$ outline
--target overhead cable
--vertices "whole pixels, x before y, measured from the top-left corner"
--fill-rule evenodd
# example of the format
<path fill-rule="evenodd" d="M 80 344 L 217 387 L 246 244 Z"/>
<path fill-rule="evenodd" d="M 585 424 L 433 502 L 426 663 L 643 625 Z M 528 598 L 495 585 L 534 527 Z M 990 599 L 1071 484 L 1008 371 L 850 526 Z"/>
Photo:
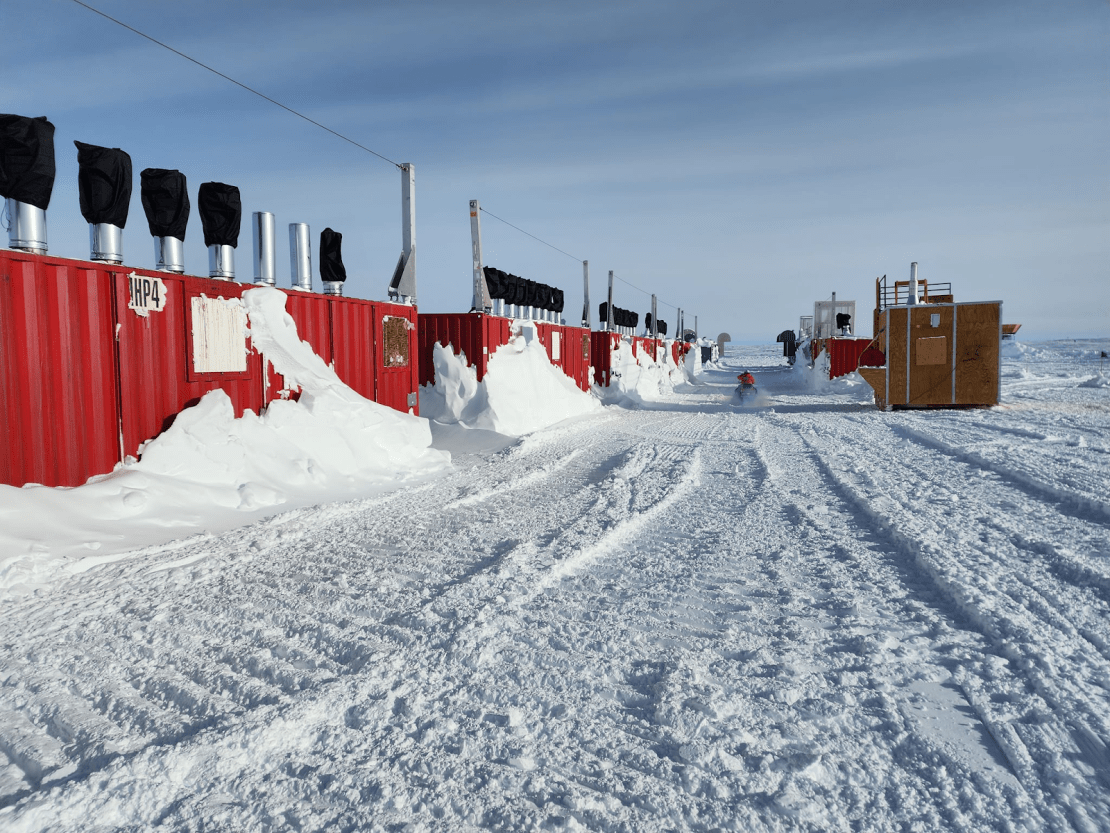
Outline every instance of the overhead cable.
<path fill-rule="evenodd" d="M 576 257 L 554 245 L 488 211 L 488 209 L 481 207 L 482 212 L 526 235 L 572 259 L 580 263 L 584 260 Z M 631 287 L 649 296 L 653 294 L 620 277 L 613 275 L 619 280 Z M 662 303 L 667 306 L 677 310 L 678 307 L 662 300 L 657 297 L 657 303 Z"/>
<path fill-rule="evenodd" d="M 576 257 L 561 249 L 505 220 L 482 207 L 481 211 L 524 234 L 574 260 L 579 263 L 583 263 L 583 259 Z"/>
<path fill-rule="evenodd" d="M 348 137 L 318 122 L 306 115 L 288 106 L 196 59 L 80 0 L 71 0 L 76 4 L 156 44 L 228 81 L 337 137 L 399 168 L 400 164 Z"/>

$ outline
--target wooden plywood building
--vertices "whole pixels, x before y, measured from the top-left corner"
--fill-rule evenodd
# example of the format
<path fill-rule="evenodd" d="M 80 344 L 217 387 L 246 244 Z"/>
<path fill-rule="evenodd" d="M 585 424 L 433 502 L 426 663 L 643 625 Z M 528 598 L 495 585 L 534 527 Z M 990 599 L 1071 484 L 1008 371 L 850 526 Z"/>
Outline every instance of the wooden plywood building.
<path fill-rule="evenodd" d="M 877 406 L 884 409 L 903 408 L 990 406 L 1000 402 L 1001 365 L 1001 301 L 954 303 L 949 289 L 943 303 L 930 303 L 928 293 L 917 303 L 885 305 L 881 285 L 877 292 L 874 345 L 885 354 L 885 365 L 880 367 L 860 367 L 859 372 L 874 389 Z"/>

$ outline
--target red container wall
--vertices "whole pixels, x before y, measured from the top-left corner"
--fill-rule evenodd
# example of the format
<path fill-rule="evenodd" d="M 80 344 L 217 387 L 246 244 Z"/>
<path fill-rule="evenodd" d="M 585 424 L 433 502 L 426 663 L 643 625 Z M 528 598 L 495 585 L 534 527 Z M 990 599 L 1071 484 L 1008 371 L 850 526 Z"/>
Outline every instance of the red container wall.
<path fill-rule="evenodd" d="M 568 327 L 563 327 L 564 341 L 562 349 L 563 367 L 564 373 L 574 380 L 582 391 L 588 391 L 591 385 L 590 370 L 592 362 L 592 353 L 591 334 L 589 330 L 581 327 Z"/>
<path fill-rule="evenodd" d="M 309 343 L 315 353 L 323 359 L 327 364 L 332 365 L 334 359 L 330 301 L 329 297 L 301 291 L 282 289 L 287 297 L 285 309 L 295 321 L 299 338 Z M 265 388 L 265 399 L 267 403 L 276 399 L 286 398 L 299 399 L 299 389 L 290 389 L 282 375 L 278 373 L 268 361 L 264 361 L 266 377 Z"/>
<path fill-rule="evenodd" d="M 119 383 L 124 454 L 137 456 L 139 444 L 162 433 L 182 410 L 197 403 L 206 392 L 222 388 L 231 400 L 236 416 L 240 416 L 247 410 L 259 412 L 264 403 L 261 359 L 253 350 L 248 354 L 245 373 L 214 373 L 198 377 L 190 372 L 192 357 L 189 344 L 192 323 L 191 298 L 200 295 L 210 298 L 239 298 L 250 286 L 234 282 L 184 276 L 144 270 L 120 270 L 112 273 L 118 319 Z M 159 278 L 166 287 L 165 308 L 142 316 L 128 307 L 130 296 L 129 276 L 133 274 Z"/>
<path fill-rule="evenodd" d="M 537 322 L 536 326 L 542 343 L 547 351 L 549 360 L 554 366 L 558 367 L 584 391 L 589 390 L 590 382 L 589 376 L 590 358 L 590 332 L 584 328 L 559 325 L 543 322 Z M 559 336 L 560 347 L 558 359 L 554 357 L 554 341 L 553 336 L 557 332 Z"/>
<path fill-rule="evenodd" d="M 619 334 L 606 331 L 597 331 L 590 334 L 591 342 L 591 360 L 594 370 L 594 382 L 600 386 L 609 386 L 612 355 L 620 343 L 621 338 Z"/>
<path fill-rule="evenodd" d="M 419 414 L 417 390 L 419 379 L 418 340 L 418 315 L 415 307 L 388 303 L 374 303 L 374 358 L 376 369 L 376 379 L 375 402 L 406 412 L 411 408 L 414 414 Z M 404 318 L 408 327 L 408 364 L 386 367 L 385 342 L 382 329 L 385 318 Z"/>
<path fill-rule="evenodd" d="M 859 359 L 862 354 L 872 342 L 872 339 L 862 338 L 838 338 L 827 339 L 825 347 L 829 351 L 830 367 L 829 378 L 834 379 L 854 372 L 858 367 Z"/>
<path fill-rule="evenodd" d="M 333 334 L 332 338 L 334 369 L 342 381 L 365 398 L 374 400 L 376 387 L 376 364 L 374 358 L 375 321 L 376 317 L 373 302 L 347 298 L 329 298 L 329 311 Z"/>
<path fill-rule="evenodd" d="M 477 368 L 477 378 L 480 382 L 485 374 L 489 356 L 500 346 L 508 342 L 510 335 L 510 319 L 477 313 L 446 313 L 442 314 L 423 314 L 419 316 L 419 385 L 434 384 L 433 349 L 435 342 L 452 347 L 455 354 L 465 354 L 469 366 Z"/>
<path fill-rule="evenodd" d="M 0 251 L 0 416 L 5 430 L 0 445 L 0 482 L 18 486 L 33 482 L 51 486 L 77 486 L 96 474 L 109 472 L 120 459 L 111 287 L 108 273 L 83 262 Z"/>

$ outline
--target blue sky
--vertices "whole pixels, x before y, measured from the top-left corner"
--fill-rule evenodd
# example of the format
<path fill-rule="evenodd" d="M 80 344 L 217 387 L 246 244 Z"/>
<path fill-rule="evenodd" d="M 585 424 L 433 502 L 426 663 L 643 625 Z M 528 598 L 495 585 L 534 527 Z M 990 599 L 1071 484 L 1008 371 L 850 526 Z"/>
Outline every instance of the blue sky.
<path fill-rule="evenodd" d="M 859 334 L 869 334 L 875 276 L 905 279 L 914 260 L 923 279 L 952 282 L 957 301 L 1003 300 L 1004 320 L 1023 323 L 1026 339 L 1110 335 L 1110 8 L 1106 0 L 1039 2 L 496 2 L 320 3 L 97 0 L 91 4 L 395 160 L 416 164 L 420 307 L 428 312 L 468 310 L 470 303 L 469 199 L 590 264 L 594 318 L 610 271 L 698 317 L 702 333 L 730 332 L 736 340 L 771 340 L 831 293 L 858 301 Z M 289 282 L 283 230 L 288 222 L 310 222 L 315 240 L 326 225 L 343 233 L 349 295 L 381 299 L 400 250 L 400 174 L 395 168 L 66 0 L 3 0 L 0 11 L 6 53 L 0 83 L 0 111 L 49 117 L 57 128 L 58 177 L 48 219 L 51 254 L 87 258 L 88 232 L 77 205 L 75 140 L 122 148 L 132 155 L 137 181 L 124 241 L 128 264 L 151 267 L 154 255 L 138 195 L 137 172 L 146 167 L 178 168 L 188 176 L 194 208 L 186 241 L 187 271 L 206 275 L 208 265 L 194 199 L 200 182 L 214 179 L 240 186 L 245 211 L 274 211 L 279 228 L 279 285 Z M 581 308 L 581 264 L 483 215 L 486 264 L 565 289 L 570 323 Z M 618 282 L 615 303 L 645 313 L 649 296 Z M 240 277 L 251 277 L 251 240 L 245 232 L 236 257 Z"/>

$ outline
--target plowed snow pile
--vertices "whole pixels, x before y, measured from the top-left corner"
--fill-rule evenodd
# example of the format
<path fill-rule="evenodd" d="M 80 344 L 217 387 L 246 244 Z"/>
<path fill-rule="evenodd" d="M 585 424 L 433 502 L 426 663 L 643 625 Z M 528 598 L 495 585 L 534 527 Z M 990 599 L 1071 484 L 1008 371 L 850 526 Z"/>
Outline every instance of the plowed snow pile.
<path fill-rule="evenodd" d="M 479 383 L 475 367 L 468 367 L 466 358 L 437 343 L 434 348 L 435 383 L 422 388 L 420 403 L 422 416 L 443 423 L 457 423 L 466 427 L 490 430 L 509 436 L 521 436 L 567 419 L 599 411 L 601 406 L 595 397 L 581 390 L 560 370 L 552 366 L 533 326 L 527 322 L 514 322 L 512 338 L 490 356 L 484 378 Z"/>
<path fill-rule="evenodd" d="M 828 384 L 784 363 L 780 345 L 733 349 L 689 383 L 631 409 L 609 407 L 482 450 L 491 432 L 451 428 L 451 442 L 475 442 L 450 472 L 376 497 L 297 509 L 229 532 L 149 548 L 3 604 L 0 629 L 0 831 L 122 830 L 471 831 L 1108 831 L 1110 815 L 1110 388 L 1088 386 L 1107 342 L 1007 345 L 1001 406 L 987 410 L 878 412 L 858 378 Z M 299 375 L 322 412 L 350 405 L 345 393 Z M 739 370 L 753 371 L 762 396 L 759 403 L 729 404 Z M 264 467 L 310 480 L 306 466 L 275 458 Z M 458 373 L 460 418 L 475 397 Z M 417 461 L 434 459 L 405 433 Z"/>
<path fill-rule="evenodd" d="M 140 461 L 121 466 L 111 474 L 74 489 L 0 486 L 0 595 L 30 591 L 61 569 L 84 571 L 120 552 L 201 532 L 217 532 L 297 506 L 377 493 L 447 470 L 450 456 L 432 448 L 427 422 L 368 401 L 342 383 L 298 335 L 292 318 L 284 311 L 285 295 L 273 289 L 257 288 L 243 294 L 253 344 L 284 375 L 287 388 L 301 390 L 299 401 L 274 401 L 259 415 L 249 412 L 236 419 L 230 399 L 219 389 L 206 394 L 197 405 L 182 412 L 166 432 L 145 444 Z"/>

